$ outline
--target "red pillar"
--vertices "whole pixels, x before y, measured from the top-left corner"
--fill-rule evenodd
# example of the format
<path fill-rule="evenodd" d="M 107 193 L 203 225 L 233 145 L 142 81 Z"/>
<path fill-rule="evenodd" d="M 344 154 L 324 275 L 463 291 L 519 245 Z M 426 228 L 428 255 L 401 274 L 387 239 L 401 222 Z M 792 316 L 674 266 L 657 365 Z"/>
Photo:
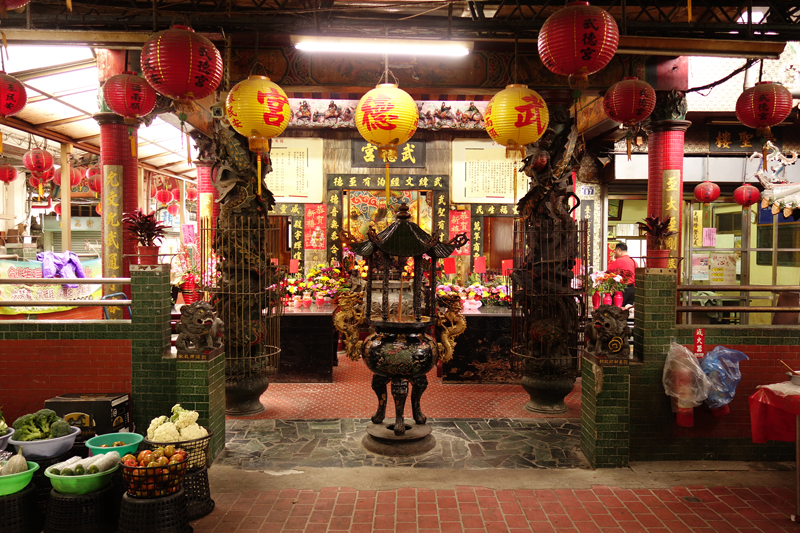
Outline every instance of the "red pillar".
<path fill-rule="evenodd" d="M 216 223 L 220 210 L 220 206 L 216 201 L 218 197 L 218 193 L 212 182 L 213 161 L 197 160 L 193 162 L 197 168 L 197 187 L 198 191 L 197 210 L 197 221 L 206 216 L 212 218 L 212 225 L 216 227 Z"/>
<path fill-rule="evenodd" d="M 664 120 L 652 122 L 648 127 L 648 177 L 647 216 L 657 216 L 662 219 L 669 215 L 675 218 L 676 227 L 679 232 L 682 227 L 682 204 L 684 141 L 685 133 L 692 122 L 684 120 Z M 667 207 L 670 203 L 670 197 L 676 200 L 677 218 L 674 211 L 670 212 Z M 680 255 L 680 238 L 678 238 L 675 251 L 671 256 Z M 648 237 L 648 249 L 652 249 L 653 245 L 652 239 Z"/>
<path fill-rule="evenodd" d="M 104 246 L 103 269 L 105 277 L 130 277 L 130 257 L 136 253 L 136 239 L 127 232 L 122 230 L 119 243 L 119 258 L 113 256 L 115 242 L 109 233 L 114 234 L 116 228 L 121 228 L 121 219 L 124 213 L 135 211 L 138 207 L 138 166 L 135 150 L 138 144 L 138 125 L 128 125 L 121 116 L 112 113 L 99 113 L 93 116 L 100 126 L 100 161 L 103 178 L 103 192 Z M 118 287 L 107 286 L 108 292 L 119 291 Z M 124 286 L 123 291 L 129 294 L 130 286 Z"/>

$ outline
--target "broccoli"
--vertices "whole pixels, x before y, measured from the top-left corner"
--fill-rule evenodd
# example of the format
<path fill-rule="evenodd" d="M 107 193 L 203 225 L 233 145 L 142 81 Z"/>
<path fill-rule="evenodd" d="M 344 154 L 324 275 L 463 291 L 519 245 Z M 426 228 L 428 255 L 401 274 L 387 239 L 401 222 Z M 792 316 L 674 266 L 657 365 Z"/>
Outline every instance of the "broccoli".
<path fill-rule="evenodd" d="M 41 428 L 42 432 L 46 434 L 50 434 L 50 428 L 52 424 L 61 419 L 53 410 L 49 409 L 41 409 L 34 414 L 35 421 L 37 426 Z"/>
<path fill-rule="evenodd" d="M 55 438 L 68 435 L 71 433 L 71 426 L 67 422 L 62 419 L 59 419 L 50 426 L 50 438 Z"/>
<path fill-rule="evenodd" d="M 24 441 L 40 440 L 47 438 L 46 434 L 42 433 L 41 428 L 38 427 L 35 421 L 36 420 L 35 415 L 29 414 L 16 419 L 13 425 L 14 429 L 16 430 L 14 435 L 15 440 Z"/>

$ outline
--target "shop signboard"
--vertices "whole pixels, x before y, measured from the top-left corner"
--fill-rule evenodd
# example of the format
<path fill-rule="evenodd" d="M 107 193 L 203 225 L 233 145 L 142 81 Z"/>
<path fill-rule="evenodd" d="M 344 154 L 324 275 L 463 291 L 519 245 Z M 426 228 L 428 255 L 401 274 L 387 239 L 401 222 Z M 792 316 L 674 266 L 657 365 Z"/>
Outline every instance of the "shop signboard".
<path fill-rule="evenodd" d="M 389 159 L 390 168 L 425 168 L 426 164 L 426 141 L 420 141 L 414 140 L 398 145 L 397 150 L 397 156 Z M 378 147 L 375 145 L 362 140 L 351 140 L 351 166 L 354 168 L 385 168 L 385 161 L 378 156 Z"/>

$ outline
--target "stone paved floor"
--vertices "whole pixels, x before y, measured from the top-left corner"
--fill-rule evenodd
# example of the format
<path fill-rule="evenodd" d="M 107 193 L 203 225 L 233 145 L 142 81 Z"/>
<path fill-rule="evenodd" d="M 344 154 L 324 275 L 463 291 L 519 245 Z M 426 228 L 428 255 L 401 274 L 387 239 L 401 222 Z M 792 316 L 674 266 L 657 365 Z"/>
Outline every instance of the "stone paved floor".
<path fill-rule="evenodd" d="M 545 418 L 539 419 L 440 419 L 428 419 L 436 442 L 434 449 L 420 456 L 396 458 L 371 454 L 361 446 L 361 440 L 371 422 L 367 419 L 313 420 L 226 420 L 226 450 L 214 463 L 252 470 L 286 471 L 301 467 L 319 468 L 338 467 L 346 468 L 370 466 L 381 467 L 407 466 L 425 468 L 480 470 L 494 468 L 508 469 L 543 468 L 589 468 L 580 448 L 580 428 L 577 420 Z"/>

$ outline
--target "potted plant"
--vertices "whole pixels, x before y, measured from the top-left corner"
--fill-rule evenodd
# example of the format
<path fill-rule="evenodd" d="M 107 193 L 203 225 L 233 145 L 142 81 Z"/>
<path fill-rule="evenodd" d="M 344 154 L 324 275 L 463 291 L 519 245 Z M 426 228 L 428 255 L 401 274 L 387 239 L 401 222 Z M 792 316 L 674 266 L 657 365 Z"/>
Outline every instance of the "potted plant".
<path fill-rule="evenodd" d="M 136 211 L 124 214 L 122 219 L 125 229 L 135 237 L 139 244 L 137 248 L 138 260 L 138 265 L 155 265 L 159 264 L 158 257 L 160 243 L 165 236 L 165 228 L 164 223 L 156 220 L 154 212 L 145 215 L 141 209 L 137 209 Z M 157 240 L 159 244 L 155 244 Z"/>
<path fill-rule="evenodd" d="M 648 216 L 642 222 L 638 222 L 639 227 L 652 238 L 654 248 L 648 250 L 648 257 L 647 266 L 651 268 L 667 268 L 670 250 L 666 248 L 668 238 L 679 233 L 670 229 L 671 217 L 668 216 L 663 219 L 657 216 Z"/>

